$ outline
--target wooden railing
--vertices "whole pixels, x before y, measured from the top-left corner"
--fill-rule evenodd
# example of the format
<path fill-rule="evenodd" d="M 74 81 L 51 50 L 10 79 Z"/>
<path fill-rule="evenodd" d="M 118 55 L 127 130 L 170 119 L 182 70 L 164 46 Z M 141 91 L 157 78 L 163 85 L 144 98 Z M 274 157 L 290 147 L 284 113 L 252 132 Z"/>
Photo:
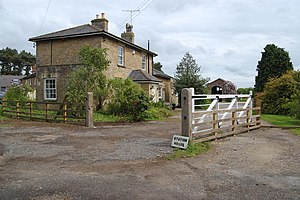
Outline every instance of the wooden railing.
<path fill-rule="evenodd" d="M 14 118 L 26 118 L 34 120 L 46 121 L 49 122 L 53 121 L 53 122 L 76 123 L 85 124 L 86 116 L 86 110 L 73 110 L 69 108 L 66 103 L 43 102 L 27 101 L 22 102 L 18 101 L 13 101 L 1 100 L 3 115 Z"/>
<path fill-rule="evenodd" d="M 224 110 L 196 112 L 193 113 L 192 127 L 191 138 L 193 142 L 202 142 L 216 139 L 221 138 L 226 136 L 235 135 L 244 132 L 248 132 L 254 129 L 260 128 L 261 124 L 260 115 L 260 107 L 252 107 L 254 108 L 240 109 Z M 196 119 L 204 115 L 210 116 L 208 120 L 201 122 L 197 121 Z M 227 118 L 221 119 L 217 116 L 221 116 L 221 115 L 226 112 L 232 113 Z M 245 112 L 246 114 L 242 116 L 237 115 L 242 112 Z M 254 114 L 250 113 L 256 113 Z"/>

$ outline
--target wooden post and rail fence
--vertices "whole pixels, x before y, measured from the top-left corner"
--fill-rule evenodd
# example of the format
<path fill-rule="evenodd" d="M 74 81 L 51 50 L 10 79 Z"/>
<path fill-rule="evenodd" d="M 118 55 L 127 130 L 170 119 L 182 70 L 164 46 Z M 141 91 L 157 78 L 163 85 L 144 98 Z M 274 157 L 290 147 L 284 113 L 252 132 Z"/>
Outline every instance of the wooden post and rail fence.
<path fill-rule="evenodd" d="M 195 142 L 203 142 L 220 138 L 227 136 L 234 135 L 244 132 L 248 132 L 251 130 L 260 128 L 261 124 L 260 117 L 260 107 L 252 107 L 252 94 L 236 95 L 209 95 L 203 94 L 199 95 L 195 94 L 193 88 L 187 88 L 182 90 L 181 96 L 182 112 L 182 135 L 190 138 L 190 141 Z"/>
<path fill-rule="evenodd" d="M 85 108 L 75 110 L 68 107 L 69 104 L 65 101 L 61 103 L 53 102 L 47 102 L 25 101 L 19 101 L 1 100 L 2 108 L 2 112 L 5 116 L 18 119 L 26 119 L 42 121 L 51 122 L 58 122 L 69 123 L 80 124 L 84 125 L 88 127 L 93 127 L 93 93 L 89 92 L 88 91 L 87 95 Z"/>

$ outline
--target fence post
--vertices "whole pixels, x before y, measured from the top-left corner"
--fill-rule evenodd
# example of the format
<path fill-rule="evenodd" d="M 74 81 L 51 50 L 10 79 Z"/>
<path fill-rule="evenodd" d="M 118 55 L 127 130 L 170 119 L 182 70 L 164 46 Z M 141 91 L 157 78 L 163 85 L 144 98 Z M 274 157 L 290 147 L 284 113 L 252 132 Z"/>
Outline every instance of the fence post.
<path fill-rule="evenodd" d="M 217 131 L 217 129 L 219 126 L 217 120 L 218 122 L 218 111 L 214 111 L 213 114 L 213 130 L 215 134 L 215 140 L 217 140 L 218 129 Z"/>
<path fill-rule="evenodd" d="M 234 132 L 236 129 L 236 110 L 233 110 L 232 113 L 232 132 Z M 235 133 L 232 134 L 236 135 L 235 134 Z"/>
<path fill-rule="evenodd" d="M 86 126 L 90 128 L 94 127 L 93 126 L 93 93 L 91 92 L 87 92 L 86 107 Z"/>
<path fill-rule="evenodd" d="M 48 122 L 48 103 L 45 103 L 45 114 L 46 122 Z"/>
<path fill-rule="evenodd" d="M 29 106 L 30 114 L 30 119 L 32 116 L 32 102 L 30 102 Z"/>
<path fill-rule="evenodd" d="M 250 130 L 250 117 L 251 119 L 250 115 L 251 111 L 252 113 L 252 109 L 252 108 L 249 108 L 248 108 L 246 113 L 247 117 L 246 119 L 247 129 L 248 133 Z M 249 109 L 250 109 L 251 109 L 250 111 Z"/>
<path fill-rule="evenodd" d="M 181 116 L 182 126 L 182 135 L 190 138 L 191 141 L 192 137 L 192 95 L 193 91 L 192 89 L 184 88 L 181 93 L 181 104 L 182 112 Z"/>
<path fill-rule="evenodd" d="M 67 120 L 67 105 L 68 104 L 64 103 L 63 117 L 63 119 L 65 124 Z"/>
<path fill-rule="evenodd" d="M 253 114 L 253 109 L 252 111 L 253 105 L 253 92 L 251 91 L 249 92 L 251 99 L 249 107 L 251 108 L 250 112 L 250 116 L 254 115 Z"/>
<path fill-rule="evenodd" d="M 20 110 L 20 105 L 19 101 L 16 101 L 16 118 L 18 118 Z"/>

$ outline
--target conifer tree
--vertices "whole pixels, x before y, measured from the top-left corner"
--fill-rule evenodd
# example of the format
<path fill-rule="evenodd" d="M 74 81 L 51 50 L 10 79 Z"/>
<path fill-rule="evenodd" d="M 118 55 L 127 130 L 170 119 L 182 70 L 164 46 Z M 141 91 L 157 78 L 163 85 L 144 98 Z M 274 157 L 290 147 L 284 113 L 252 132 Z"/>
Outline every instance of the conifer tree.
<path fill-rule="evenodd" d="M 257 92 L 261 92 L 264 90 L 265 84 L 271 78 L 275 78 L 279 77 L 284 74 L 289 70 L 293 70 L 293 66 L 291 61 L 290 60 L 289 53 L 287 52 L 282 48 L 280 48 L 273 44 L 269 44 L 264 48 L 264 52 L 262 52 L 262 56 L 260 61 L 258 61 L 257 69 L 258 73 L 258 74 L 255 79 L 255 91 Z"/>
<path fill-rule="evenodd" d="M 200 73 L 201 68 L 196 62 L 196 61 L 188 51 L 177 66 L 175 76 L 175 89 L 178 94 L 180 98 L 181 94 L 181 90 L 184 88 L 191 88 L 191 87 L 195 89 L 195 93 L 200 94 L 206 93 L 207 91 L 206 85 L 209 80 L 208 78 L 203 78 Z"/>

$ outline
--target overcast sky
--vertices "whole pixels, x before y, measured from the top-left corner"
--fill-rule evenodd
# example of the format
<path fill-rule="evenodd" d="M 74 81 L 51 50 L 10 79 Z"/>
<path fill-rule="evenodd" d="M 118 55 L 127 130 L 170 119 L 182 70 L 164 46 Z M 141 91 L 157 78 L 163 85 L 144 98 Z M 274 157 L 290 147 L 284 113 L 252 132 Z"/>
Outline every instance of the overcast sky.
<path fill-rule="evenodd" d="M 253 87 L 256 73 L 256 66 L 261 57 L 261 53 L 266 45 L 272 43 L 288 51 L 295 69 L 299 69 L 300 63 L 300 0 L 173 0 L 112 0 L 108 1 L 94 0 L 52 0 L 45 18 L 45 14 L 50 0 L 0 0 L 0 48 L 10 47 L 35 53 L 32 43 L 27 41 L 31 37 L 89 23 L 98 14 L 104 12 L 109 22 L 109 31 L 119 36 L 125 29 L 125 23 L 130 21 L 129 13 L 121 10 L 128 10 L 141 9 L 134 14 L 133 22 L 136 44 L 147 49 L 147 40 L 151 41 L 151 50 L 158 54 L 154 61 L 163 63 L 163 71 L 173 76 L 176 70 L 176 66 L 186 52 L 190 52 L 201 67 L 202 76 L 208 77 L 212 80 L 219 78 L 232 81 L 239 87 Z"/>

